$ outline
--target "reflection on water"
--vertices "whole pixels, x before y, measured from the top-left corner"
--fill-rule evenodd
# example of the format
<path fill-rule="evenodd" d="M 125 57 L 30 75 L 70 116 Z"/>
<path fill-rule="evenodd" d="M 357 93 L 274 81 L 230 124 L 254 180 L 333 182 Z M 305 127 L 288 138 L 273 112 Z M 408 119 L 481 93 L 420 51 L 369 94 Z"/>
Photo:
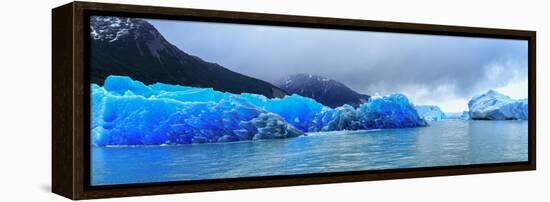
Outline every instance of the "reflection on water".
<path fill-rule="evenodd" d="M 99 147 L 92 147 L 92 184 L 96 185 L 175 181 L 260 176 L 349 171 L 438 166 L 528 161 L 528 121 L 443 121 L 432 123 L 430 127 L 405 129 L 397 129 L 373 131 L 344 131 L 321 133 L 313 133 L 308 136 L 290 139 L 229 143 L 172 146 L 126 147 L 109 148 Z"/>

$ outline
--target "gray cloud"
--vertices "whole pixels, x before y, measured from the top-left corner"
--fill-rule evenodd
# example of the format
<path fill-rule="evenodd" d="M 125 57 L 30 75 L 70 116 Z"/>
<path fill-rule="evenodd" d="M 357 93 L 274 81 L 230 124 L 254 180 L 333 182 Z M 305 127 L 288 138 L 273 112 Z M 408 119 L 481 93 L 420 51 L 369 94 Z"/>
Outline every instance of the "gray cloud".
<path fill-rule="evenodd" d="M 486 90 L 503 87 L 518 79 L 527 78 L 527 41 L 496 39 L 389 33 L 266 26 L 259 26 L 156 20 L 149 21 L 172 43 L 188 53 L 198 56 L 208 61 L 218 63 L 234 71 L 272 82 L 291 74 L 302 73 L 315 74 L 340 81 L 357 91 L 368 94 L 386 94 L 392 92 L 403 92 L 418 102 L 444 103 L 454 100 L 467 100 L 472 96 Z"/>

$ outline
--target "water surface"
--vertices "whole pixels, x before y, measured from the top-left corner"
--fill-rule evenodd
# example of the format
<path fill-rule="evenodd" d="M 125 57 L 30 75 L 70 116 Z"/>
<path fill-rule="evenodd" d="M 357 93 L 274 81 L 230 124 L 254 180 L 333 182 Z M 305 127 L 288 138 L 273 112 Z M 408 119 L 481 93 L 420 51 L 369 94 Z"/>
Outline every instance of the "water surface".
<path fill-rule="evenodd" d="M 345 131 L 314 133 L 298 138 L 227 143 L 168 146 L 112 147 L 92 147 L 91 158 L 91 177 L 92 185 L 101 185 L 194 180 L 260 176 L 281 175 L 369 170 L 459 165 L 528 161 L 528 121 L 442 121 L 431 123 L 430 127 L 368 131 Z"/>

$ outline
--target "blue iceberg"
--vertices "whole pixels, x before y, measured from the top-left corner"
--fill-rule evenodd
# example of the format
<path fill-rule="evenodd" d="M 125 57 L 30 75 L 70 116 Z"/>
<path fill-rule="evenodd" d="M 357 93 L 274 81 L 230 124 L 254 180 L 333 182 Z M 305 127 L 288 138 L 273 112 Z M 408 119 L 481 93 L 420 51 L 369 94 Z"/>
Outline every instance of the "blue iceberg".
<path fill-rule="evenodd" d="M 293 126 L 287 123 L 283 118 L 276 114 L 272 113 L 262 113 L 257 117 L 248 122 L 244 121 L 240 124 L 245 125 L 250 124 L 254 127 L 250 127 L 250 130 L 241 131 L 245 134 L 253 135 L 252 138 L 253 140 L 262 139 L 273 139 L 295 137 L 303 135 L 303 132 L 297 129 Z"/>
<path fill-rule="evenodd" d="M 415 107 L 420 117 L 427 121 L 439 121 L 447 118 L 446 116 L 438 106 L 432 105 L 417 105 Z"/>
<path fill-rule="evenodd" d="M 528 103 L 527 99 L 516 100 L 502 94 L 494 90 L 490 90 L 482 95 L 476 96 L 471 99 L 468 104 L 469 110 L 469 115 L 470 119 L 479 120 L 528 120 Z"/>
<path fill-rule="evenodd" d="M 370 98 L 368 103 L 360 105 L 360 112 L 364 128 L 409 128 L 414 127 L 427 126 L 426 121 L 419 116 L 413 105 L 405 95 L 394 93 L 387 96 Z"/>
<path fill-rule="evenodd" d="M 317 114 L 309 131 L 329 131 L 350 130 L 354 130 L 365 129 L 362 123 L 362 118 L 360 112 L 350 105 L 346 104 L 345 105 L 338 107 L 334 109 L 326 108 L 321 112 Z"/>
<path fill-rule="evenodd" d="M 469 112 L 468 111 L 464 111 L 459 118 L 461 120 L 469 120 L 470 118 Z"/>
<path fill-rule="evenodd" d="M 91 132 L 92 144 L 97 146 L 118 145 L 158 145 L 206 143 L 297 137 L 303 135 L 307 132 L 388 128 L 397 128 L 426 126 L 425 122 L 417 113 L 413 106 L 403 94 L 393 94 L 382 97 L 374 97 L 356 109 L 349 105 L 333 108 L 326 107 L 312 99 L 296 95 L 270 99 L 260 95 L 244 93 L 236 94 L 221 92 L 208 88 L 199 88 L 157 83 L 150 86 L 123 76 L 108 76 L 103 86 L 91 84 Z"/>

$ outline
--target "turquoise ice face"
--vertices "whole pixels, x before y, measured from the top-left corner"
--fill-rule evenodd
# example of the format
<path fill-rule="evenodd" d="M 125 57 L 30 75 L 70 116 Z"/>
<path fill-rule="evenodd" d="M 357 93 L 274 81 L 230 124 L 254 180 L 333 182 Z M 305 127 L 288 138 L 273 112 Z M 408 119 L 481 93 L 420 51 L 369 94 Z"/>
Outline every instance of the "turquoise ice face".
<path fill-rule="evenodd" d="M 245 93 L 241 94 L 224 93 L 208 88 L 200 88 L 162 84 L 147 85 L 123 76 L 108 76 L 103 87 L 91 84 L 92 120 L 92 144 L 97 146 L 114 145 L 149 145 L 205 143 L 295 137 L 304 134 L 304 132 L 385 128 L 399 128 L 425 126 L 424 120 L 419 117 L 411 103 L 403 94 L 393 94 L 382 97 L 374 97 L 356 109 L 348 105 L 335 108 L 326 107 L 312 99 L 296 95 L 270 99 L 265 96 Z M 266 131 L 273 131 L 272 135 L 266 135 Z"/>

